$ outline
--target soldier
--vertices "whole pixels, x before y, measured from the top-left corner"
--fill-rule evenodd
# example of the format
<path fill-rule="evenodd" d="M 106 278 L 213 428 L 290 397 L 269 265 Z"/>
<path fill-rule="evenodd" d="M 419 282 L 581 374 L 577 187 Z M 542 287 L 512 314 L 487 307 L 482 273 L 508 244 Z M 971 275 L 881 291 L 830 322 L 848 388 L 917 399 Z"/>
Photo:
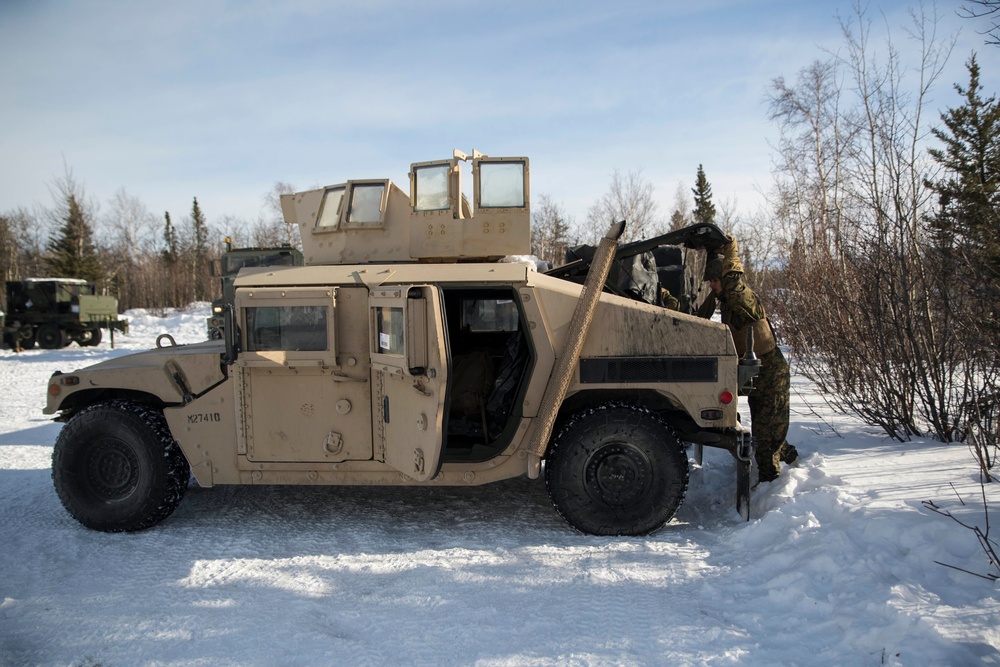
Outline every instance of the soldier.
<path fill-rule="evenodd" d="M 713 292 L 698 313 L 703 317 L 710 317 L 714 313 L 716 300 L 721 302 L 722 319 L 731 329 L 738 354 L 742 356 L 746 353 L 747 329 L 753 329 L 754 351 L 761 362 L 761 371 L 755 382 L 755 388 L 748 397 L 756 448 L 756 459 L 759 471 L 759 482 L 772 481 L 780 472 L 780 462 L 795 463 L 798 455 L 796 449 L 785 440 L 789 425 L 789 402 L 790 374 L 789 367 L 776 341 L 764 309 L 757 296 L 746 283 L 735 239 L 728 237 L 730 241 L 716 251 L 709 252 L 704 277 Z"/>
<path fill-rule="evenodd" d="M 16 353 L 22 351 L 20 343 L 20 332 L 18 328 L 12 326 L 10 327 L 6 326 L 5 315 L 4 311 L 0 309 L 0 328 L 2 331 L 3 343 Z"/>

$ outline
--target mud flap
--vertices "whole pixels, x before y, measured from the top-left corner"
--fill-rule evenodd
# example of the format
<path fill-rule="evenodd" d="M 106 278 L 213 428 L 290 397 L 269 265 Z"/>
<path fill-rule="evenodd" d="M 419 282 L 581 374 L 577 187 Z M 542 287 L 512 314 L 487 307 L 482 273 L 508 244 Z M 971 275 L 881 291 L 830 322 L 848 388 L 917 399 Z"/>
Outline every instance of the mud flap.
<path fill-rule="evenodd" d="M 735 453 L 736 463 L 736 499 L 737 511 L 746 522 L 750 520 L 751 469 L 754 459 L 754 440 L 749 434 L 743 434 L 737 444 Z"/>

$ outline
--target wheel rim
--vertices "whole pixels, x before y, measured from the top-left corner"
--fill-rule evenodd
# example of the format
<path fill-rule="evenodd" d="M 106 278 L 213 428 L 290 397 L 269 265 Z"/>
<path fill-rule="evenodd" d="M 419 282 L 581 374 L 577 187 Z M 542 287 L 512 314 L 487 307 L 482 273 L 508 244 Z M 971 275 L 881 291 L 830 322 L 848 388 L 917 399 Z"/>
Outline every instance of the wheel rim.
<path fill-rule="evenodd" d="M 585 484 L 588 495 L 595 501 L 613 507 L 627 507 L 635 504 L 647 496 L 651 486 L 652 478 L 650 462 L 641 450 L 626 443 L 613 443 L 600 448 L 592 454 L 587 464 L 585 476 Z"/>
<path fill-rule="evenodd" d="M 99 499 L 107 501 L 121 500 L 128 497 L 135 489 L 138 483 L 139 462 L 135 452 L 121 440 L 101 440 L 95 444 L 87 462 L 86 473 L 90 488 Z"/>

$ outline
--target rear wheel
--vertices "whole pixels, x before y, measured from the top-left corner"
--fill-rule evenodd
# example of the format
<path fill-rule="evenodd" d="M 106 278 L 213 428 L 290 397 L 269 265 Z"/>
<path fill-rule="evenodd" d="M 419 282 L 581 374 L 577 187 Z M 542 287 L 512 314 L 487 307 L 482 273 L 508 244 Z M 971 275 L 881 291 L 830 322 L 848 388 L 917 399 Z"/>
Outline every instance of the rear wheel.
<path fill-rule="evenodd" d="M 39 346 L 44 349 L 60 349 L 66 346 L 68 342 L 68 335 L 57 324 L 50 323 L 42 325 L 38 328 L 36 337 Z"/>
<path fill-rule="evenodd" d="M 645 408 L 624 404 L 605 404 L 587 410 L 571 419 L 554 440 L 546 460 L 545 479 L 550 496 L 558 512 L 573 526 L 582 532 L 599 535 L 642 535 L 650 533 L 668 522 L 682 503 L 689 475 L 687 457 L 672 428 L 663 420 Z"/>
<path fill-rule="evenodd" d="M 136 531 L 147 528 L 163 520 L 175 510 L 185 493 L 190 473 L 187 462 L 171 435 L 161 412 L 147 406 L 125 401 L 115 401 L 89 406 L 72 417 L 59 434 L 53 453 L 52 475 L 57 494 L 67 511 L 85 527 L 108 532 Z"/>
<path fill-rule="evenodd" d="M 96 328 L 88 329 L 84 332 L 79 341 L 78 345 L 87 347 L 96 346 L 102 341 L 102 330 L 98 327 L 94 327 Z"/>

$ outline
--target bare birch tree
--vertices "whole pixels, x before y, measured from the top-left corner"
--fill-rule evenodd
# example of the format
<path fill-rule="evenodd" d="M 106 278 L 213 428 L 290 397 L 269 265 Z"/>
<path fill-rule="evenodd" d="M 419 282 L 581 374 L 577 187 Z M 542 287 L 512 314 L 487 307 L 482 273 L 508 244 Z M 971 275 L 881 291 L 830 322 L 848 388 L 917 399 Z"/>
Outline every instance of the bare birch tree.
<path fill-rule="evenodd" d="M 939 76 L 953 43 L 935 36 L 936 17 L 915 13 L 908 32 L 916 49 L 916 63 L 904 63 L 888 32 L 880 50 L 872 40 L 872 22 L 858 6 L 852 18 L 842 22 L 844 54 L 801 71 L 794 88 L 777 79 L 771 101 L 772 118 L 780 122 L 782 133 L 777 164 L 777 213 L 786 226 L 788 264 L 780 314 L 803 369 L 837 402 L 901 441 L 929 429 L 944 440 L 953 436 L 956 397 L 954 380 L 960 366 L 953 331 L 940 308 L 939 292 L 925 256 L 927 236 L 924 220 L 932 201 L 922 182 L 932 174 L 922 147 L 928 132 L 925 108 L 930 90 Z"/>
<path fill-rule="evenodd" d="M 535 197 L 531 218 L 531 253 L 554 266 L 565 264 L 567 246 L 573 244 L 569 233 L 573 222 L 566 214 L 561 205 L 557 204 L 546 194 Z"/>
<path fill-rule="evenodd" d="M 625 243 L 646 238 L 660 232 L 663 226 L 658 209 L 658 205 L 653 196 L 654 186 L 642 177 L 641 171 L 631 171 L 624 174 L 615 169 L 608 191 L 588 210 L 586 228 L 583 233 L 583 241 L 596 243 L 612 221 L 626 220 L 627 224 L 621 242 Z"/>

